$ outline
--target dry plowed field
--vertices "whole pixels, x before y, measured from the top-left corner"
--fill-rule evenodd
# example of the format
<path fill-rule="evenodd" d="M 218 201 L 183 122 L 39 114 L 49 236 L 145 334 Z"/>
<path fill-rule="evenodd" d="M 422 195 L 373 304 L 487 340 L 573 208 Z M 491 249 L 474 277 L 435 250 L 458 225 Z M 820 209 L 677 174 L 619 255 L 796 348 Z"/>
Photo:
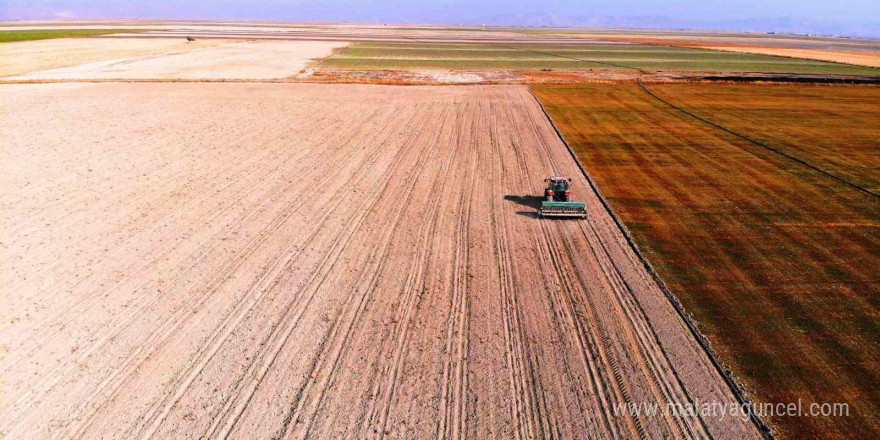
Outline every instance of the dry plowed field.
<path fill-rule="evenodd" d="M 3 254 L 0 333 L 0 427 L 5 439 L 96 438 L 561 438 L 760 438 L 751 421 L 732 417 L 682 417 L 615 414 L 615 404 L 733 403 L 732 393 L 600 204 L 528 90 L 517 87 L 415 88 L 286 84 L 106 84 L 0 85 L 4 167 L 0 205 Z M 532 214 L 544 175 L 572 175 L 575 195 L 586 201 L 592 217 L 586 221 L 543 221 Z"/>
<path fill-rule="evenodd" d="M 167 39 L 156 39 L 155 48 L 139 47 L 143 41 L 131 39 L 61 39 L 16 43 L 10 47 L 0 47 L 0 55 L 10 54 L 8 61 L 0 63 L 0 75 L 10 72 L 24 73 L 4 78 L 15 80 L 98 80 L 121 79 L 277 79 L 293 76 L 302 70 L 314 59 L 329 56 L 335 48 L 343 47 L 346 43 L 318 41 L 198 41 L 191 43 L 182 43 Z"/>

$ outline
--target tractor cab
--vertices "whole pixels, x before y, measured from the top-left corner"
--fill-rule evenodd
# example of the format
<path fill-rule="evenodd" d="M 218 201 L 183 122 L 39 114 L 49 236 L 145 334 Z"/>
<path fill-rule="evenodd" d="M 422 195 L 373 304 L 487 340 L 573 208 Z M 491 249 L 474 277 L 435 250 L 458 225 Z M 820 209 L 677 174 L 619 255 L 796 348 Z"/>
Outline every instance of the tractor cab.
<path fill-rule="evenodd" d="M 571 178 L 555 176 L 546 178 L 547 186 L 544 191 L 544 199 L 538 212 L 539 216 L 544 217 L 578 218 L 582 219 L 588 217 L 584 202 L 575 202 L 571 200 L 572 191 L 570 186 Z"/>
<path fill-rule="evenodd" d="M 546 179 L 549 183 L 545 191 L 545 200 L 550 201 L 570 201 L 571 195 L 570 184 L 569 186 L 570 179 L 559 177 L 551 177 Z"/>

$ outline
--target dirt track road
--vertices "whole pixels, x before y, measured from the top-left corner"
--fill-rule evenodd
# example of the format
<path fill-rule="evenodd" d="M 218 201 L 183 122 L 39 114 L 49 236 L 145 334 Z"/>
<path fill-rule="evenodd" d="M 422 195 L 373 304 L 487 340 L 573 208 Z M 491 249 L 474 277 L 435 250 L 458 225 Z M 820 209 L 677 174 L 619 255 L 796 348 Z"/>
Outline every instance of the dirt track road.
<path fill-rule="evenodd" d="M 752 424 L 740 418 L 614 415 L 617 403 L 734 403 L 731 393 L 606 214 L 526 88 L 515 87 L 401 87 L 286 84 L 107 84 L 0 85 L 3 177 L 0 205 L 3 253 L 0 336 L 0 428 L 6 439 L 63 438 L 562 438 L 759 438 Z M 553 173 L 574 176 L 573 189 L 593 213 L 589 221 L 536 220 L 531 196 L 540 194 L 543 176 Z"/>

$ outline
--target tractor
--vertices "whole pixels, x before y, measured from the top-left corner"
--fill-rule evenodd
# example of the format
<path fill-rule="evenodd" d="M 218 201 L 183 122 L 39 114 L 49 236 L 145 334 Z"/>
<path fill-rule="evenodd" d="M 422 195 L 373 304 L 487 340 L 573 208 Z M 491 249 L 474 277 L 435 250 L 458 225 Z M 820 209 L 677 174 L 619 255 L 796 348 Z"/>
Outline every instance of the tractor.
<path fill-rule="evenodd" d="M 578 218 L 583 219 L 587 217 L 587 212 L 585 207 L 585 203 L 572 201 L 571 196 L 570 178 L 556 176 L 552 176 L 545 179 L 548 184 L 544 192 L 544 199 L 538 211 L 539 217 Z"/>

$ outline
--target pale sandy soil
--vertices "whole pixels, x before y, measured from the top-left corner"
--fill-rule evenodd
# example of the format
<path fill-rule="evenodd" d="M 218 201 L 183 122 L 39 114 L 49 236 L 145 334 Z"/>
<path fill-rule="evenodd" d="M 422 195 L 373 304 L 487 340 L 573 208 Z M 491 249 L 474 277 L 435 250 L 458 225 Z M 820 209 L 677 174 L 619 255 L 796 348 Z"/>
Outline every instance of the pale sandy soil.
<path fill-rule="evenodd" d="M 3 253 L 0 295 L 0 430 L 6 439 L 92 438 L 471 438 L 475 439 L 554 438 L 759 438 L 752 424 L 739 418 L 614 415 L 617 403 L 733 403 L 730 391 L 590 189 L 526 87 L 398 87 L 303 84 L 0 84 L 0 160 L 4 165 L 0 210 Z M 592 217 L 584 222 L 536 219 L 533 205 L 547 174 L 571 175 L 575 197 L 586 201 Z"/>
<path fill-rule="evenodd" d="M 707 49 L 738 52 L 781 56 L 810 59 L 876 67 L 880 67 L 880 52 L 838 51 L 811 49 L 787 48 L 751 47 L 721 46 L 699 46 L 702 48 Z"/>
<path fill-rule="evenodd" d="M 36 71 L 59 68 L 115 59 L 128 59 L 139 57 L 178 53 L 207 48 L 229 43 L 228 41 L 214 40 L 201 40 L 189 43 L 183 38 L 170 38 L 145 40 L 129 39 L 65 38 L 56 39 L 6 43 L 0 44 L 0 77 L 20 75 Z"/>
<path fill-rule="evenodd" d="M 876 40 L 798 38 L 779 36 L 751 37 L 735 36 L 707 36 L 650 34 L 652 35 L 617 33 L 597 34 L 587 33 L 583 34 L 570 34 L 575 37 L 605 39 L 611 41 L 635 43 L 668 45 L 716 50 L 810 59 L 876 67 L 880 67 L 880 43 Z"/>
<path fill-rule="evenodd" d="M 192 36 L 198 38 L 225 39 L 291 40 L 391 42 L 467 43 L 523 43 L 546 44 L 590 44 L 594 43 L 611 44 L 629 44 L 582 38 L 528 35 L 512 32 L 449 31 L 433 30 L 358 29 L 354 28 L 334 29 L 285 29 L 281 30 L 249 29 L 220 30 L 201 27 L 197 29 L 173 29 L 106 35 L 96 38 L 135 38 L 142 39 Z"/>
<path fill-rule="evenodd" d="M 123 33 L 107 35 L 100 38 L 135 38 L 139 39 L 162 38 L 182 38 L 186 36 L 211 39 L 305 40 L 330 41 L 383 41 L 406 42 L 422 41 L 456 43 L 469 42 L 498 42 L 561 43 L 590 43 L 598 40 L 576 39 L 570 35 L 559 37 L 548 35 L 529 35 L 513 31 L 496 29 L 486 31 L 463 28 L 450 29 L 443 26 L 406 25 L 398 26 L 387 26 L 379 24 L 333 23 L 312 24 L 304 23 L 241 22 L 237 23 L 213 22 L 160 22 L 139 21 L 133 22 L 85 23 L 6 23 L 0 22 L 0 30 L 47 29 L 140 29 L 138 33 Z"/>
<path fill-rule="evenodd" d="M 195 50 L 173 51 L 151 55 L 111 59 L 61 68 L 32 72 L 24 75 L 14 76 L 6 79 L 48 80 L 133 79 L 278 79 L 295 75 L 306 67 L 312 60 L 329 56 L 335 48 L 344 47 L 347 43 L 318 41 L 273 41 L 227 42 L 217 44 L 215 41 Z M 99 41 L 122 42 L 133 41 L 129 39 L 93 39 Z"/>

